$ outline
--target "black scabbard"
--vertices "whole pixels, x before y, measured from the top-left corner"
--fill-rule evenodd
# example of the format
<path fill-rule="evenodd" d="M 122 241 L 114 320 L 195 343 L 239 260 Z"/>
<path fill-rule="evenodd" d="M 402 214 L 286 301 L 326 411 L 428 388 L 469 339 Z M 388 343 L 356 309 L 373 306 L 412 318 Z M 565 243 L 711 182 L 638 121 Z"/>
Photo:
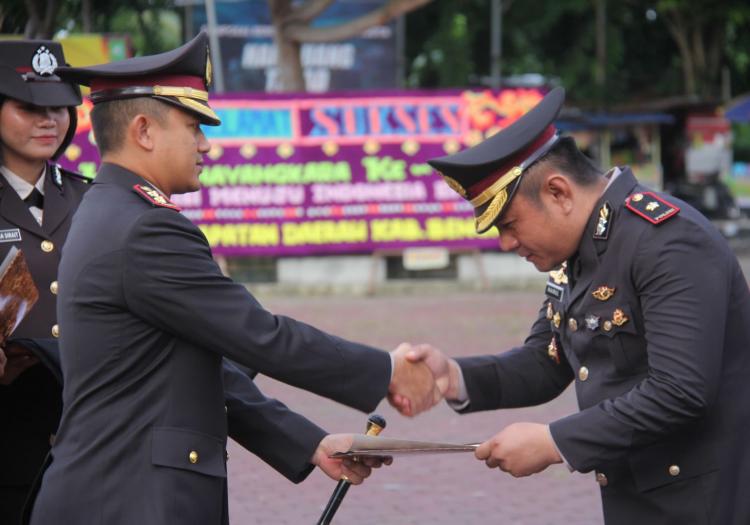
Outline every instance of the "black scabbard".
<path fill-rule="evenodd" d="M 344 480 L 340 480 L 330 498 L 317 524 L 318 525 L 329 525 L 351 484 L 350 482 Z"/>

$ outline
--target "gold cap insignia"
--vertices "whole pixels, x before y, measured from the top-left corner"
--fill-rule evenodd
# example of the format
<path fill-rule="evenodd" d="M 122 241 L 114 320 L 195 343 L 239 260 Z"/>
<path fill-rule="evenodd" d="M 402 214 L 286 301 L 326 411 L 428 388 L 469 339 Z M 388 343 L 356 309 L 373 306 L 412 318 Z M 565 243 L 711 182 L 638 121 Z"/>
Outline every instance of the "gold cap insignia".
<path fill-rule="evenodd" d="M 592 296 L 596 299 L 602 301 L 606 301 L 610 299 L 614 294 L 616 290 L 615 288 L 611 288 L 604 285 L 599 287 L 593 292 L 592 291 Z"/>
<path fill-rule="evenodd" d="M 207 47 L 206 65 L 205 70 L 205 78 L 206 86 L 209 87 L 212 82 L 212 65 L 210 57 L 210 49 Z"/>
<path fill-rule="evenodd" d="M 613 314 L 612 323 L 617 326 L 622 326 L 627 323 L 629 319 L 624 313 L 621 309 L 616 309 Z"/>

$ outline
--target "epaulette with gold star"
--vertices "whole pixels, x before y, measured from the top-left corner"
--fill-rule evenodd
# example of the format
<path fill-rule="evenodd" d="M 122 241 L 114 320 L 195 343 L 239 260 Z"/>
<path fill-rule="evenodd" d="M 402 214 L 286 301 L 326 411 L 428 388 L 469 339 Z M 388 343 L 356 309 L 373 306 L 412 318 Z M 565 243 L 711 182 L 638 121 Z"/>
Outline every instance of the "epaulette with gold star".
<path fill-rule="evenodd" d="M 656 225 L 663 222 L 679 213 L 680 209 L 679 207 L 668 202 L 652 192 L 639 192 L 631 195 L 625 200 L 626 208 L 635 214 Z"/>
<path fill-rule="evenodd" d="M 134 191 L 145 200 L 155 206 L 157 206 L 172 209 L 176 211 L 180 211 L 179 207 L 170 201 L 163 195 L 153 188 L 149 186 L 141 184 L 137 184 L 132 187 Z"/>

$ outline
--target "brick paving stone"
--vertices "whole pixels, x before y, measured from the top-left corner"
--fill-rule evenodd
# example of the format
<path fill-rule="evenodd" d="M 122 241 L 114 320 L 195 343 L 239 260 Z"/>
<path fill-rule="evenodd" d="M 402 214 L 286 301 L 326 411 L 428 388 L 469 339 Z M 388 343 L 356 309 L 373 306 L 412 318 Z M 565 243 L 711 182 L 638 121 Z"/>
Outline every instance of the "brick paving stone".
<path fill-rule="evenodd" d="M 594 525 L 602 522 L 599 489 L 591 474 L 569 473 L 564 465 L 555 465 L 534 476 L 517 479 L 477 461 L 471 453 L 402 458 L 392 465 L 378 470 L 361 486 L 351 487 L 333 523 L 454 525 L 459 524 L 541 525 L 565 523 L 571 525 Z M 260 300 L 274 313 L 288 315 L 347 338 L 390 349 L 403 341 L 433 343 L 452 356 L 501 352 L 522 341 L 543 299 L 538 292 L 449 293 L 435 294 L 427 292 L 405 296 L 347 297 L 267 297 Z M 230 519 L 233 525 L 260 524 L 315 524 L 336 483 L 316 470 L 300 485 L 290 483 L 257 458 L 231 442 L 229 468 Z M 540 407 L 485 412 L 460 416 L 442 403 L 427 413 L 412 419 L 402 417 L 384 401 L 377 409 L 387 420 L 387 436 L 461 443 L 483 441 L 514 421 L 548 422 L 577 410 L 573 391 L 569 388 L 562 396 Z M 331 432 L 363 432 L 367 415 L 262 376 L 257 383 L 266 394 L 277 398 Z"/>

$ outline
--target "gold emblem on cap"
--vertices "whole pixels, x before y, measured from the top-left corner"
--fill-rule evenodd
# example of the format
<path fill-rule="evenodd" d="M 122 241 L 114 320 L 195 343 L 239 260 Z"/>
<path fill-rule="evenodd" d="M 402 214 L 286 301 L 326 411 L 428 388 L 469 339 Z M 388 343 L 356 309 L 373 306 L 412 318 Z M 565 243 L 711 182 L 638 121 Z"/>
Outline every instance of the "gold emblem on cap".
<path fill-rule="evenodd" d="M 205 70 L 205 78 L 206 86 L 209 87 L 212 82 L 212 66 L 210 58 L 210 51 L 207 47 L 206 65 Z"/>
<path fill-rule="evenodd" d="M 614 294 L 617 288 L 612 288 L 605 286 L 607 285 L 602 285 L 592 292 L 592 296 L 596 299 L 602 301 L 606 301 L 610 299 Z"/>
<path fill-rule="evenodd" d="M 614 311 L 612 319 L 612 323 L 617 326 L 621 326 L 625 324 L 629 319 L 622 310 L 618 308 Z"/>
<path fill-rule="evenodd" d="M 652 201 L 646 205 L 645 209 L 648 211 L 652 211 L 659 207 L 659 203 L 655 201 Z"/>
<path fill-rule="evenodd" d="M 467 198 L 466 190 L 457 181 L 450 177 L 441 173 L 447 185 L 454 191 L 464 198 Z"/>
<path fill-rule="evenodd" d="M 643 195 L 641 193 L 637 193 L 633 195 L 631 199 L 632 201 L 637 202 L 641 201 L 643 199 Z"/>

